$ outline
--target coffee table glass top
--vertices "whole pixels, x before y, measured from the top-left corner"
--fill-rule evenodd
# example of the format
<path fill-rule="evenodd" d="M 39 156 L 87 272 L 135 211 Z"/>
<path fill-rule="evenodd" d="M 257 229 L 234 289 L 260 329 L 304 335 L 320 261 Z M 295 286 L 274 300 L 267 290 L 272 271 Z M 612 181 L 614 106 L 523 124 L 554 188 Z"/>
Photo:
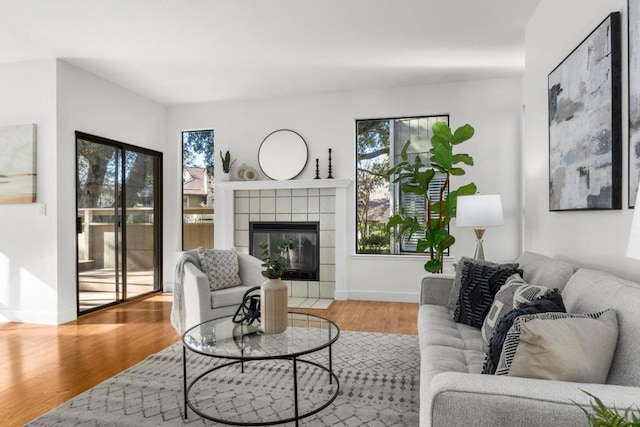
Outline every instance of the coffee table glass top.
<path fill-rule="evenodd" d="M 288 328 L 281 334 L 265 334 L 259 328 L 259 323 L 255 321 L 252 325 L 232 323 L 232 316 L 211 320 L 198 325 L 186 331 L 183 336 L 183 343 L 189 350 L 202 354 L 222 358 L 247 360 L 296 356 L 310 353 L 329 346 L 336 341 L 339 335 L 339 328 L 333 322 L 318 316 L 308 314 L 289 312 L 288 317 Z"/>

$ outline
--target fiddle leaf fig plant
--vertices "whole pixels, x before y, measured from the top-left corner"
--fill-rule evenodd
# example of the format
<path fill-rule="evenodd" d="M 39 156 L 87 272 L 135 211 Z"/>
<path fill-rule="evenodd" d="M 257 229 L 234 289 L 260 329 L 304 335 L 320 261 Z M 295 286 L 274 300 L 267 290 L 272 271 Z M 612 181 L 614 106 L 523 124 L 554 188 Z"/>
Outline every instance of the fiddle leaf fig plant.
<path fill-rule="evenodd" d="M 470 155 L 462 153 L 454 153 L 454 148 L 473 137 L 475 129 L 467 123 L 453 132 L 447 123 L 437 122 L 432 127 L 431 145 L 428 162 L 424 163 L 419 155 L 410 158 L 408 152 L 411 142 L 407 140 L 401 152 L 401 161 L 389 170 L 390 181 L 398 185 L 402 192 L 423 196 L 425 200 L 426 221 L 421 221 L 418 217 L 400 209 L 398 213 L 390 217 L 386 227 L 398 238 L 410 238 L 416 234 L 422 234 L 417 242 L 416 252 L 429 252 L 430 259 L 425 263 L 425 270 L 429 272 L 442 272 L 444 254 L 455 242 L 454 236 L 449 233 L 450 220 L 456 216 L 457 197 L 463 195 L 474 195 L 477 191 L 476 185 L 472 182 L 451 190 L 450 176 L 463 176 L 466 172 L 463 166 L 473 166 L 473 159 Z M 429 192 L 430 186 L 437 172 L 445 177 L 437 193 L 439 197 L 433 197 Z"/>

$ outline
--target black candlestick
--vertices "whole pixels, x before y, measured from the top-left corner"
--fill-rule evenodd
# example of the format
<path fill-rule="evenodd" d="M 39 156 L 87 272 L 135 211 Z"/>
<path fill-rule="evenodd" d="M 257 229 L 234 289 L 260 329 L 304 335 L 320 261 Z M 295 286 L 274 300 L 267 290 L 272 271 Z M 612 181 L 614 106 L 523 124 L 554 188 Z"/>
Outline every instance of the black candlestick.
<path fill-rule="evenodd" d="M 330 148 L 328 149 L 329 153 L 329 157 L 328 174 L 328 179 L 333 179 L 332 172 L 332 160 L 331 155 L 332 149 Z"/>
<path fill-rule="evenodd" d="M 319 173 L 319 160 L 320 159 L 316 158 L 316 174 L 314 179 L 321 179 Z"/>

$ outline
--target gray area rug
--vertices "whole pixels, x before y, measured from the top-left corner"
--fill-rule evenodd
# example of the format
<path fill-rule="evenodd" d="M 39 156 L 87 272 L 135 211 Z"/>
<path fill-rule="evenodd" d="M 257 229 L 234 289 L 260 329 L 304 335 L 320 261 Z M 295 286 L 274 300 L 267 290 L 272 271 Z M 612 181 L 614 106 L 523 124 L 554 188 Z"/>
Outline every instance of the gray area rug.
<path fill-rule="evenodd" d="M 333 368 L 340 381 L 340 391 L 335 401 L 322 411 L 300 421 L 301 426 L 417 426 L 419 407 L 418 397 L 420 356 L 417 336 L 343 331 L 333 348 Z M 30 422 L 28 426 L 211 426 L 222 425 L 202 418 L 189 409 L 188 419 L 184 420 L 184 410 L 182 384 L 182 347 L 178 342 Z M 190 400 L 199 409 L 239 423 L 282 419 L 293 415 L 292 378 L 292 363 L 288 361 L 248 362 L 242 374 L 238 365 L 225 368 L 204 377 L 190 392 Z M 300 363 L 298 367 L 300 410 L 303 414 L 335 393 L 334 385 L 329 384 L 328 374 L 312 365 Z M 188 379 L 210 368 L 216 359 L 188 353 Z M 324 350 L 302 358 L 326 364 L 328 353 Z"/>

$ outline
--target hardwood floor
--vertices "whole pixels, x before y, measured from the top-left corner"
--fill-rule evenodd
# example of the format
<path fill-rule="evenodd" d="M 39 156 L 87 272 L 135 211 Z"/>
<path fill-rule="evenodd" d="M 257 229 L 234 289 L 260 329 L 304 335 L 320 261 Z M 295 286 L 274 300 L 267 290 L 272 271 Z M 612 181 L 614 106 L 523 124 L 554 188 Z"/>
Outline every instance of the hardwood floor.
<path fill-rule="evenodd" d="M 49 326 L 14 323 L 0 323 L 0 426 L 20 426 L 97 384 L 179 340 L 179 336 L 170 325 L 171 294 L 158 294 L 149 297 L 86 315 L 73 322 L 58 326 Z M 361 301 L 335 301 L 328 310 L 296 310 L 320 315 L 333 321 L 343 330 L 412 334 L 417 334 L 417 304 Z"/>

